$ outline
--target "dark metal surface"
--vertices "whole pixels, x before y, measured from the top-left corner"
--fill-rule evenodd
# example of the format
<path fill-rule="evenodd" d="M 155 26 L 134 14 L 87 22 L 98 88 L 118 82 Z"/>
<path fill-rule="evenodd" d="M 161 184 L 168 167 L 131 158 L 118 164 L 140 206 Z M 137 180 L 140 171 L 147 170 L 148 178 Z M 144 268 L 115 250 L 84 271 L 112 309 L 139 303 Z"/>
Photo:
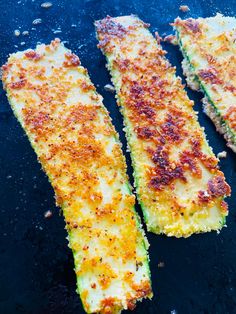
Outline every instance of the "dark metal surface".
<path fill-rule="evenodd" d="M 67 245 L 66 234 L 63 218 L 54 204 L 54 193 L 46 177 L 41 170 L 34 153 L 23 131 L 14 117 L 6 99 L 5 93 L 0 89 L 0 233 L 0 314 L 29 313 L 41 314 L 46 313 L 84 313 L 79 298 L 75 291 L 75 279 L 72 255 Z M 169 313 L 188 314 L 228 314 L 236 313 L 236 175 L 236 157 L 226 146 L 224 141 L 208 118 L 203 114 L 200 101 L 202 95 L 188 90 L 190 98 L 195 100 L 201 125 L 205 127 L 208 139 L 215 153 L 226 150 L 227 158 L 221 160 L 221 168 L 225 173 L 227 180 L 232 187 L 232 197 L 228 199 L 230 212 L 227 222 L 228 227 L 223 229 L 219 235 L 212 233 L 193 236 L 187 239 L 177 239 L 147 234 L 151 245 L 150 253 L 153 287 L 155 295 L 153 301 L 145 301 L 138 305 L 134 313 L 161 314 Z M 171 33 L 169 24 L 176 16 L 187 17 L 209 16 L 219 12 L 229 15 L 236 14 L 236 5 L 235 1 L 191 0 L 182 1 L 164 0 L 160 1 L 124 0 L 103 1 L 95 0 L 80 1 L 76 0 L 52 1 L 53 7 L 46 9 L 40 7 L 41 1 L 36 0 L 8 1 L 0 0 L 0 63 L 5 63 L 9 53 L 35 46 L 37 42 L 49 43 L 55 36 L 69 42 L 65 45 L 79 55 L 84 66 L 88 68 L 92 80 L 96 85 L 98 90 L 104 97 L 104 102 L 110 112 L 125 148 L 126 144 L 122 128 L 122 119 L 115 103 L 114 95 L 104 90 L 104 85 L 110 82 L 105 66 L 105 60 L 97 48 L 93 24 L 93 20 L 102 18 L 108 14 L 112 16 L 135 13 L 146 22 L 151 23 L 151 31 L 159 31 L 160 35 Z M 176 47 L 165 46 L 168 52 L 167 56 L 177 68 L 179 74 L 183 77 L 180 68 L 181 55 Z M 14 29 L 29 31 L 29 36 L 13 36 Z M 182 14 L 179 10 L 179 4 L 189 4 L 190 12 Z M 54 215 L 49 219 L 44 219 L 44 212 L 51 209 Z M 34 26 L 31 22 L 37 18 L 42 18 L 42 24 Z M 126 153 L 131 177 L 130 158 Z M 62 32 L 54 35 L 59 26 Z M 164 262 L 164 267 L 158 267 L 159 262 Z"/>

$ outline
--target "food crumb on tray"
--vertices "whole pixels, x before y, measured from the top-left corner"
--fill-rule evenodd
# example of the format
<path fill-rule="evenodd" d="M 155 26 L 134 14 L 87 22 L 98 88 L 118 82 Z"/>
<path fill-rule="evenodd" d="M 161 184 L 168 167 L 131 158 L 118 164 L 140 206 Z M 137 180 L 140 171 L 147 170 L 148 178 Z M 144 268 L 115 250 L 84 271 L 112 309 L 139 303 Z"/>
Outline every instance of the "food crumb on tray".
<path fill-rule="evenodd" d="M 51 7 L 52 7 L 52 3 L 50 2 L 45 2 L 41 4 L 41 7 L 47 9 Z"/>
<path fill-rule="evenodd" d="M 190 9 L 187 5 L 180 5 L 179 10 L 183 12 L 187 12 L 191 10 Z"/>
<path fill-rule="evenodd" d="M 110 84 L 106 84 L 104 87 L 105 90 L 109 92 L 115 92 L 115 90 L 114 86 Z"/>
<path fill-rule="evenodd" d="M 44 216 L 45 218 L 49 218 L 52 217 L 52 211 L 49 210 L 45 212 Z"/>
<path fill-rule="evenodd" d="M 217 158 L 226 158 L 227 156 L 227 152 L 225 151 L 221 151 L 223 152 L 219 152 L 217 155 Z"/>
<path fill-rule="evenodd" d="M 20 30 L 16 29 L 15 31 L 14 29 L 14 34 L 16 37 L 20 36 L 21 33 Z"/>
<path fill-rule="evenodd" d="M 174 35 L 168 35 L 164 37 L 164 42 L 167 42 L 173 45 L 177 45 L 178 44 L 177 39 L 178 38 Z"/>

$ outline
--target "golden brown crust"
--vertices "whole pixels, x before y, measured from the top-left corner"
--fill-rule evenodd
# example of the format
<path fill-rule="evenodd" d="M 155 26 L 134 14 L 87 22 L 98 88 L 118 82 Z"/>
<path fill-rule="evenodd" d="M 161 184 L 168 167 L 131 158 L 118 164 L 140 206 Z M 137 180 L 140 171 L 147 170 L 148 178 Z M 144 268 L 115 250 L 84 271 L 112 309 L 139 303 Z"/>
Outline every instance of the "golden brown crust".
<path fill-rule="evenodd" d="M 81 67 L 79 58 L 66 49 L 57 40 L 46 46 L 40 46 L 34 51 L 28 51 L 11 56 L 8 62 L 4 67 L 3 79 L 13 110 L 25 129 L 43 167 L 48 175 L 55 191 L 57 204 L 62 207 L 69 236 L 70 247 L 73 251 L 75 260 L 75 268 L 82 300 L 86 310 L 108 313 L 109 304 L 103 305 L 104 299 L 109 300 L 113 299 L 115 307 L 128 307 L 129 299 L 125 296 L 128 291 L 135 301 L 139 298 L 140 290 L 144 291 L 143 297 L 149 297 L 151 293 L 151 287 L 148 270 L 148 259 L 144 244 L 144 238 L 136 214 L 133 209 L 135 200 L 129 189 L 125 162 L 117 136 L 108 114 L 100 98 L 90 80 L 85 69 Z M 140 260 L 147 264 L 140 271 L 140 278 L 125 283 L 125 268 L 129 269 L 137 277 L 136 265 Z M 135 291 L 134 282 L 138 282 L 139 286 Z M 150 291 L 146 294 L 148 284 Z"/>
<path fill-rule="evenodd" d="M 113 75 L 113 82 L 116 86 L 118 97 L 118 102 L 121 106 L 125 117 L 129 143 L 135 164 L 140 164 L 135 170 L 135 176 L 139 176 L 138 193 L 140 199 L 149 215 L 159 216 L 158 206 L 165 208 L 165 215 L 171 217 L 168 211 L 180 208 L 179 215 L 175 215 L 174 220 L 167 218 L 170 224 L 182 219 L 182 213 L 191 211 L 191 215 L 200 211 L 204 207 L 209 209 L 217 204 L 219 199 L 230 193 L 230 189 L 224 179 L 216 194 L 212 194 L 210 199 L 205 198 L 203 207 L 199 207 L 198 201 L 198 193 L 190 194 L 189 205 L 183 210 L 181 198 L 175 194 L 176 187 L 180 186 L 189 191 L 196 178 L 200 187 L 202 180 L 203 189 L 208 189 L 204 176 L 208 173 L 210 183 L 211 178 L 222 178 L 223 174 L 218 169 L 218 161 L 209 148 L 205 139 L 204 134 L 198 123 L 192 107 L 193 103 L 188 98 L 179 79 L 174 76 L 175 70 L 164 57 L 165 53 L 160 46 L 155 44 L 155 39 L 144 29 L 142 21 L 134 17 L 124 17 L 112 18 L 108 17 L 96 23 L 99 41 L 102 42 L 102 48 L 109 61 L 109 67 Z M 186 25 L 186 29 L 196 34 L 200 33 L 199 25 L 191 19 Z M 143 164 L 139 160 L 143 160 Z M 171 195 L 167 195 L 168 191 Z"/>
<path fill-rule="evenodd" d="M 181 46 L 184 53 L 188 58 L 188 62 L 190 62 L 193 75 L 197 77 L 206 91 L 208 99 L 213 104 L 221 118 L 228 127 L 225 131 L 220 133 L 225 133 L 230 146 L 234 145 L 236 133 L 235 122 L 235 113 L 236 107 L 235 103 L 236 91 L 236 63 L 235 34 L 236 20 L 232 17 L 226 17 L 218 14 L 214 17 L 209 18 L 189 19 L 183 20 L 177 19 L 173 25 L 177 29 L 179 36 Z M 189 24 L 198 25 L 198 33 L 197 37 L 193 29 L 189 28 Z"/>

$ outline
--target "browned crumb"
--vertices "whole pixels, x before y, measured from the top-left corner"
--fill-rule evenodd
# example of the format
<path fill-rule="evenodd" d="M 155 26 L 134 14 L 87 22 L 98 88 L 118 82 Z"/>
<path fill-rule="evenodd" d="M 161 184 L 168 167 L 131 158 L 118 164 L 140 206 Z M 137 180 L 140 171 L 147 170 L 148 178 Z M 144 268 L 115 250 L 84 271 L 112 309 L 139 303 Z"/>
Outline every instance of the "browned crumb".
<path fill-rule="evenodd" d="M 49 218 L 52 217 L 52 211 L 49 210 L 45 212 L 44 216 L 45 218 Z"/>
<path fill-rule="evenodd" d="M 180 5 L 179 10 L 183 12 L 187 12 L 190 11 L 189 7 L 186 5 Z"/>
<path fill-rule="evenodd" d="M 174 35 L 168 35 L 164 37 L 164 42 L 167 42 L 171 44 L 176 45 L 178 44 L 177 39 L 178 38 Z"/>
<path fill-rule="evenodd" d="M 161 40 L 163 40 L 162 37 L 157 33 L 159 32 L 155 32 L 155 37 L 158 44 L 160 44 Z"/>

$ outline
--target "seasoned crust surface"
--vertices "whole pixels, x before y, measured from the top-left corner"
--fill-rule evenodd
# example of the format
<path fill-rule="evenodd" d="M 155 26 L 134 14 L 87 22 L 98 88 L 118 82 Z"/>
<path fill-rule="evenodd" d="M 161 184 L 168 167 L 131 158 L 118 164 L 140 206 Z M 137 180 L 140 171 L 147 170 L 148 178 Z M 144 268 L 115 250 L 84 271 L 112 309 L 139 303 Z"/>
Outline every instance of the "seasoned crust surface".
<path fill-rule="evenodd" d="M 227 214 L 227 206 L 223 199 L 224 195 L 230 195 L 230 189 L 224 179 L 224 175 L 218 168 L 218 162 L 206 140 L 203 131 L 198 124 L 196 115 L 192 108 L 193 104 L 188 98 L 179 78 L 175 77 L 175 70 L 164 57 L 165 53 L 147 29 L 148 25 L 144 23 L 135 16 L 128 16 L 114 18 L 108 17 L 100 21 L 96 22 L 97 34 L 99 41 L 98 47 L 100 47 L 106 56 L 118 97 L 118 103 L 124 116 L 127 138 L 134 168 L 134 174 L 138 197 L 143 209 L 148 229 L 154 232 L 177 236 L 188 236 L 195 232 L 207 231 L 220 229 Z M 212 184 L 216 187 L 218 192 L 212 194 Z M 197 33 L 197 26 L 193 25 L 193 29 Z"/>
<path fill-rule="evenodd" d="M 144 243 L 145 239 L 138 219 L 134 210 L 134 197 L 130 191 L 130 187 L 127 179 L 125 162 L 117 135 L 100 97 L 89 79 L 86 69 L 81 66 L 79 58 L 63 46 L 59 40 L 54 40 L 49 46 L 42 45 L 33 50 L 29 50 L 11 55 L 3 69 L 3 80 L 13 111 L 25 130 L 38 157 L 55 191 L 57 204 L 62 207 L 69 236 L 69 245 L 73 252 L 74 256 L 78 287 L 85 310 L 89 312 L 110 313 L 118 313 L 124 308 L 133 308 L 137 299 L 152 296 L 148 265 L 148 258 Z"/>
<path fill-rule="evenodd" d="M 235 73 L 236 63 L 236 50 L 235 39 L 236 19 L 232 17 L 225 17 L 218 13 L 215 17 L 183 20 L 178 18 L 173 25 L 177 32 L 178 41 L 184 56 L 188 59 L 185 63 L 191 63 L 191 73 L 187 70 L 188 80 L 191 84 L 191 77 L 195 76 L 201 84 L 202 89 L 209 101 L 210 105 L 214 104 L 214 106 L 217 111 L 216 115 L 220 117 L 220 119 L 227 127 L 222 126 L 220 130 L 218 126 L 217 128 L 220 133 L 223 133 L 229 145 L 233 150 L 236 143 L 236 77 Z M 217 121 L 214 118 L 213 122 Z M 191 88 L 195 86 L 190 85 Z"/>

